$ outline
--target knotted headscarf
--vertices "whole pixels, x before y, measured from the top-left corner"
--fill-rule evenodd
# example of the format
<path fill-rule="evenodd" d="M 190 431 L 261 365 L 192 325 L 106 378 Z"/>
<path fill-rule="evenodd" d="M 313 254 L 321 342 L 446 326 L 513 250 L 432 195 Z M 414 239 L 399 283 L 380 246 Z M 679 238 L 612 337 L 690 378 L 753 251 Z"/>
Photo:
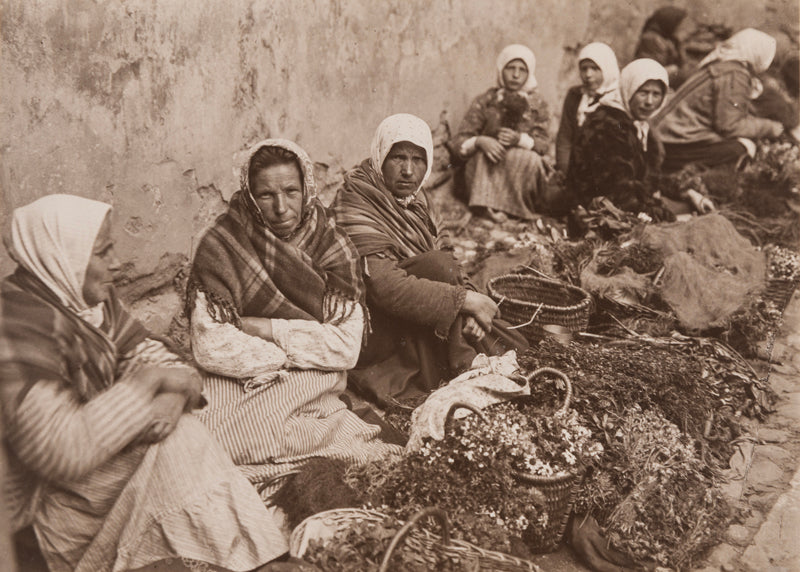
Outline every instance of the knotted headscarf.
<path fill-rule="evenodd" d="M 579 126 L 583 124 L 587 115 L 596 109 L 601 98 L 618 87 L 620 72 L 616 56 L 612 48 L 603 42 L 594 42 L 585 46 L 579 53 L 578 60 L 579 64 L 584 60 L 591 60 L 601 71 L 604 79 L 595 94 L 583 93 L 577 109 L 577 118 Z"/>
<path fill-rule="evenodd" d="M 750 65 L 756 73 L 762 73 L 768 69 L 776 53 L 777 40 L 768 34 L 752 28 L 748 28 L 738 32 L 720 44 L 701 61 L 700 68 L 716 61 L 740 61 Z"/>
<path fill-rule="evenodd" d="M 528 75 L 526 82 L 520 91 L 529 92 L 535 89 L 538 84 L 535 75 L 535 71 L 536 59 L 534 53 L 526 46 L 519 44 L 512 44 L 505 47 L 498 56 L 496 62 L 498 87 L 504 88 L 503 73 L 505 66 L 512 61 L 518 59 L 522 60 L 527 67 Z"/>
<path fill-rule="evenodd" d="M 433 142 L 430 128 L 426 122 L 418 117 L 410 114 L 401 113 L 387 117 L 380 123 L 374 135 L 371 147 L 371 165 L 384 185 L 382 170 L 383 163 L 394 144 L 401 142 L 409 142 L 425 150 L 427 164 L 425 174 L 420 184 L 413 194 L 403 198 L 394 198 L 401 204 L 406 206 L 412 202 L 431 174 L 433 162 Z"/>
<path fill-rule="evenodd" d="M 669 85 L 668 74 L 666 69 L 656 61 L 648 58 L 636 59 L 622 69 L 619 82 L 619 89 L 611 92 L 601 99 L 600 104 L 619 109 L 625 112 L 632 120 L 637 129 L 638 138 L 646 151 L 649 128 L 648 120 L 637 120 L 632 114 L 630 108 L 630 101 L 634 94 L 648 81 L 655 80 L 663 83 L 665 95 Z M 651 116 L 656 115 L 665 102 L 666 98 L 664 98 L 659 108 L 655 110 Z"/>

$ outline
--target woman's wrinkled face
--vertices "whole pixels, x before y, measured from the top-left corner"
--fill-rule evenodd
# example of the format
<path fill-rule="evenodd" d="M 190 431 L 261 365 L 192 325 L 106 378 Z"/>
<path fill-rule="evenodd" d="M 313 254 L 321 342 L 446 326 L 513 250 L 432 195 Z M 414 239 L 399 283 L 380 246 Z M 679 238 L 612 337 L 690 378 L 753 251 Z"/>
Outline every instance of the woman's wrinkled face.
<path fill-rule="evenodd" d="M 529 72 L 525 63 L 520 59 L 514 59 L 507 64 L 503 69 L 502 75 L 503 77 L 503 84 L 506 89 L 510 91 L 518 91 L 524 86 L 527 81 Z"/>
<path fill-rule="evenodd" d="M 83 298 L 87 305 L 93 306 L 108 299 L 113 283 L 113 276 L 115 271 L 119 270 L 120 264 L 114 252 L 114 244 L 111 234 L 110 216 L 107 215 L 96 237 L 84 277 L 82 291 Z"/>
<path fill-rule="evenodd" d="M 603 82 L 603 74 L 601 69 L 595 62 L 589 59 L 584 59 L 579 62 L 579 71 L 580 77 L 584 90 L 590 95 L 594 95 L 599 89 Z"/>
<path fill-rule="evenodd" d="M 408 141 L 403 141 L 394 144 L 384 160 L 382 167 L 382 172 L 385 185 L 394 196 L 402 198 L 413 194 L 421 185 L 427 169 L 427 157 L 424 149 Z"/>
<path fill-rule="evenodd" d="M 663 83 L 657 80 L 648 80 L 634 93 L 629 102 L 630 111 L 635 120 L 646 120 L 660 107 L 665 96 Z"/>
<path fill-rule="evenodd" d="M 261 212 L 267 227 L 277 236 L 282 239 L 288 238 L 295 230 L 302 220 L 303 200 L 302 176 L 296 163 L 290 162 L 272 165 L 259 170 L 250 182 L 252 194 Z"/>

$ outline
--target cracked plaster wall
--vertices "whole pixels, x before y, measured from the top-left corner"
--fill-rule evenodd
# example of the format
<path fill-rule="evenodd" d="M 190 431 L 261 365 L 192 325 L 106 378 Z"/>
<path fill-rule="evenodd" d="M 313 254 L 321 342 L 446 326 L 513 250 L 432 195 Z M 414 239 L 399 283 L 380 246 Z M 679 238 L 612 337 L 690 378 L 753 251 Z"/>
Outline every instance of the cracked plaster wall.
<path fill-rule="evenodd" d="M 454 128 L 472 98 L 493 83 L 495 54 L 507 43 L 523 42 L 535 49 L 540 90 L 558 115 L 561 95 L 577 80 L 574 59 L 579 45 L 595 39 L 609 42 L 624 62 L 630 59 L 643 20 L 658 4 L 644 0 L 213 0 L 198 2 L 187 0 L 3 0 L 0 6 L 2 49 L 0 56 L 0 223 L 4 228 L 12 209 L 48 193 L 67 192 L 111 202 L 115 208 L 118 256 L 126 263 L 123 293 L 152 327 L 162 331 L 179 301 L 171 282 L 190 256 L 198 235 L 221 209 L 238 185 L 234 163 L 237 152 L 267 135 L 294 138 L 319 164 L 321 179 L 332 193 L 342 171 L 367 155 L 372 132 L 382 118 L 399 110 L 418 114 L 435 126 L 443 109 Z M 798 2 L 786 0 L 681 1 L 698 19 L 741 27 L 745 24 L 774 30 L 784 22 L 798 22 Z M 0 255 L 0 276 L 14 269 L 5 252 Z"/>

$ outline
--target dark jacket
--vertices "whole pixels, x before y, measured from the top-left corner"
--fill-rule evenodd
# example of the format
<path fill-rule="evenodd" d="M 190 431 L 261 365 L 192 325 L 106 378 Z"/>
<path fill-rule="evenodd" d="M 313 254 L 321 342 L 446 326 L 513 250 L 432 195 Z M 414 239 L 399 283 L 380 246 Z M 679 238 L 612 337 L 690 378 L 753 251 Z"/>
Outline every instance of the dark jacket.
<path fill-rule="evenodd" d="M 577 112 L 582 96 L 582 87 L 579 85 L 570 88 L 565 97 L 559 126 L 556 138 L 556 167 L 559 171 L 566 172 L 568 168 L 573 144 L 578 132 Z"/>

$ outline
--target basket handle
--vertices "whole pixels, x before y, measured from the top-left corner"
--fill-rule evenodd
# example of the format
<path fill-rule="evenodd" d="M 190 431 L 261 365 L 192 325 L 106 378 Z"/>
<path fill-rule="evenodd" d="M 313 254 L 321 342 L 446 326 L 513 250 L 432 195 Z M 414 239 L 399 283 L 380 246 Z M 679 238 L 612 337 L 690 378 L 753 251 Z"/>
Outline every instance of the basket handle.
<path fill-rule="evenodd" d="M 445 428 L 451 419 L 456 410 L 463 408 L 471 411 L 477 415 L 483 422 L 489 422 L 486 416 L 480 409 L 475 406 L 465 402 L 455 402 L 451 404 L 451 405 L 446 414 L 444 422 Z"/>
<path fill-rule="evenodd" d="M 450 539 L 449 534 L 449 524 L 445 511 L 436 507 L 426 507 L 415 514 L 400 528 L 393 538 L 385 553 L 379 568 L 378 572 L 387 572 L 389 569 L 389 563 L 392 556 L 397 547 L 409 532 L 415 527 L 417 522 L 422 519 L 428 517 L 433 517 L 440 524 L 442 531 L 442 543 L 445 545 L 449 544 Z"/>
<path fill-rule="evenodd" d="M 570 405 L 573 393 L 572 384 L 568 376 L 559 370 L 549 367 L 543 367 L 535 370 L 526 376 L 529 383 L 535 378 L 544 373 L 548 373 L 560 377 L 564 382 L 566 389 L 566 393 L 563 404 L 557 413 L 566 413 Z"/>

